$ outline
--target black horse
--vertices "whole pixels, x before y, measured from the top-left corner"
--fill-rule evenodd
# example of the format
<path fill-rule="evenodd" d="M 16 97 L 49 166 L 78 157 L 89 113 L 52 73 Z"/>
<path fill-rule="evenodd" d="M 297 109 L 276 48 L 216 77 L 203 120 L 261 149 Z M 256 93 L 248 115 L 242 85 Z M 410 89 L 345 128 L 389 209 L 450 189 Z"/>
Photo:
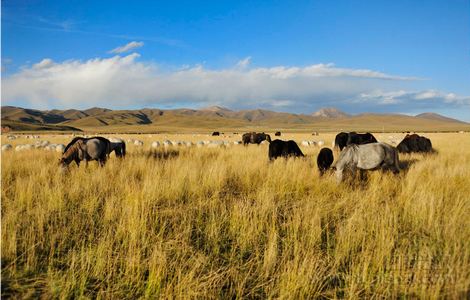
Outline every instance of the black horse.
<path fill-rule="evenodd" d="M 369 132 L 361 134 L 360 133 L 352 132 L 347 133 L 345 132 L 340 132 L 335 138 L 335 147 L 339 147 L 340 151 L 341 150 L 348 145 L 352 144 L 361 145 L 361 144 L 376 143 L 377 141 L 375 137 L 370 133 Z"/>
<path fill-rule="evenodd" d="M 333 162 L 334 159 L 332 150 L 328 148 L 322 148 L 319 153 L 317 157 L 317 165 L 320 172 L 320 176 L 322 176 L 330 167 Z"/>
<path fill-rule="evenodd" d="M 345 132 L 341 132 L 337 134 L 335 138 L 335 147 L 339 147 L 340 150 L 342 150 L 347 144 L 348 139 L 349 135 L 350 134 Z M 351 132 L 354 133 L 356 132 Z"/>
<path fill-rule="evenodd" d="M 276 139 L 277 140 L 272 141 L 269 146 L 269 151 L 268 155 L 270 160 L 276 159 L 276 158 L 280 157 L 284 157 L 286 158 L 290 156 L 299 157 L 303 157 L 304 155 L 298 146 L 295 141 L 291 140 L 287 141 L 284 141 Z"/>
<path fill-rule="evenodd" d="M 425 153 L 434 151 L 433 150 L 431 140 L 423 136 L 420 136 L 416 134 L 410 134 L 412 135 L 407 134 L 403 140 L 398 144 L 397 148 L 399 152 L 404 153 L 408 153 L 421 152 Z"/>

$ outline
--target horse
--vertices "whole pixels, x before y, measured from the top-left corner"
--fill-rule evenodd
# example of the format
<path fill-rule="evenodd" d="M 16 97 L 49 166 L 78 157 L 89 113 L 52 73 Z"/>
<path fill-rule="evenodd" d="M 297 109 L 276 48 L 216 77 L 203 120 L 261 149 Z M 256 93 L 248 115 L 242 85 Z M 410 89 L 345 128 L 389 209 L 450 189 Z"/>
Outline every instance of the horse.
<path fill-rule="evenodd" d="M 242 139 L 242 141 L 245 146 L 250 143 L 253 144 L 259 144 L 263 141 L 265 140 L 271 143 L 271 139 L 269 134 L 262 133 L 250 132 L 251 133 L 247 133 L 243 134 Z"/>
<path fill-rule="evenodd" d="M 361 145 L 362 144 L 373 143 L 377 143 L 378 142 L 374 136 L 370 133 L 368 132 L 363 134 L 354 132 L 342 132 L 338 134 L 337 134 L 335 138 L 335 147 L 337 147 L 341 150 L 348 145 L 353 144 Z"/>
<path fill-rule="evenodd" d="M 88 161 L 93 160 L 97 160 L 100 166 L 104 166 L 105 163 L 111 148 L 111 143 L 107 139 L 103 138 L 89 138 L 87 139 L 78 139 L 72 144 L 66 146 L 68 146 L 67 150 L 63 153 L 62 157 L 59 161 L 60 165 L 65 168 L 74 160 L 78 167 L 81 161 L 85 160 L 86 165 L 88 165 Z"/>
<path fill-rule="evenodd" d="M 92 139 L 97 139 L 101 140 L 105 143 L 109 143 L 110 145 L 109 152 L 107 153 L 108 157 L 114 151 L 116 155 L 116 157 L 123 158 L 125 157 L 126 153 L 126 145 L 124 141 L 120 139 L 116 138 L 112 138 L 109 140 L 103 137 L 97 136 L 98 137 L 86 138 L 80 137 L 76 137 L 64 148 L 63 154 L 76 142 L 79 140 L 86 141 Z"/>
<path fill-rule="evenodd" d="M 123 158 L 125 157 L 126 153 L 126 145 L 124 141 L 120 139 L 116 138 L 111 138 L 109 139 L 110 145 L 110 151 L 108 154 L 108 155 L 114 151 L 116 156 L 116 157 Z"/>
<path fill-rule="evenodd" d="M 397 148 L 400 153 L 426 152 L 433 152 L 433 150 L 431 140 L 423 136 L 420 136 L 416 134 L 407 134 L 403 140 L 398 144 Z"/>
<path fill-rule="evenodd" d="M 381 168 L 390 168 L 394 174 L 398 174 L 400 170 L 399 167 L 399 158 L 397 149 L 385 143 L 368 143 L 370 144 L 358 145 L 352 144 L 347 146 L 343 150 L 334 166 L 336 173 L 337 182 L 340 183 L 343 179 L 343 172 L 345 168 L 350 169 L 355 177 L 356 169 L 360 169 L 362 174 L 362 170 L 375 170 Z"/>
<path fill-rule="evenodd" d="M 361 133 L 350 132 L 348 136 L 347 145 L 352 144 L 356 144 L 358 145 L 372 143 L 376 143 L 378 142 L 374 136 L 370 133 L 369 132 L 361 134 Z"/>
<path fill-rule="evenodd" d="M 268 156 L 271 161 L 279 157 L 284 157 L 286 158 L 290 156 L 299 157 L 303 157 L 304 155 L 298 146 L 295 141 L 291 140 L 287 141 L 284 141 L 277 139 L 270 143 L 269 148 Z"/>
<path fill-rule="evenodd" d="M 345 132 L 341 132 L 337 134 L 335 138 L 335 143 L 334 141 L 335 148 L 340 148 L 338 149 L 343 150 L 344 147 L 346 147 L 349 135 L 349 133 Z"/>
<path fill-rule="evenodd" d="M 317 157 L 317 166 L 319 170 L 321 176 L 329 169 L 334 160 L 333 153 L 331 149 L 327 148 L 322 148 L 319 153 Z"/>

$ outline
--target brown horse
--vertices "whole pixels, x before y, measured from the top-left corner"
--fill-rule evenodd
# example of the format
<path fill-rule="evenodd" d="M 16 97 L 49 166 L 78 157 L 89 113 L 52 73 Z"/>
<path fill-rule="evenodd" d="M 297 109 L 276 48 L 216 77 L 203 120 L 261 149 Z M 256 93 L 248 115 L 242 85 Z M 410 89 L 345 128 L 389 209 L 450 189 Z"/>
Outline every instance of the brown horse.
<path fill-rule="evenodd" d="M 253 144 L 259 144 L 263 141 L 265 140 L 269 142 L 270 144 L 271 140 L 270 135 L 263 132 L 263 133 L 249 132 L 251 133 L 247 133 L 243 134 L 242 139 L 242 141 L 244 145 Z"/>
<path fill-rule="evenodd" d="M 110 150 L 110 142 L 105 139 L 92 138 L 87 140 L 83 140 L 79 139 L 74 143 L 64 152 L 62 157 L 58 163 L 63 167 L 67 167 L 73 160 L 79 167 L 80 161 L 85 160 L 86 166 L 89 160 L 97 160 L 100 166 L 104 166 L 108 154 Z"/>

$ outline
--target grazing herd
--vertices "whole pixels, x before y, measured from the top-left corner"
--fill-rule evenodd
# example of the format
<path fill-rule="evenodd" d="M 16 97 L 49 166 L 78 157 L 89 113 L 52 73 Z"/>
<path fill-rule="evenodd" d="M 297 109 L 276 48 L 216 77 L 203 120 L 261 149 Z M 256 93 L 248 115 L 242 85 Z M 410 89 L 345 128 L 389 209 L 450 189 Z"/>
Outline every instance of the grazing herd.
<path fill-rule="evenodd" d="M 398 153 L 425 153 L 434 152 L 431 141 L 426 137 L 415 134 L 407 134 L 403 140 L 396 147 L 380 142 L 370 133 L 341 132 L 336 135 L 333 146 L 340 153 L 335 163 L 332 148 L 321 148 L 317 156 L 317 166 L 321 177 L 330 169 L 334 169 L 338 183 L 343 180 L 344 171 L 348 169 L 352 173 L 354 178 L 357 170 L 361 170 L 361 178 L 364 170 L 389 169 L 395 174 L 399 173 L 399 158 Z M 79 167 L 81 161 L 96 161 L 103 167 L 112 151 L 119 158 L 124 158 L 126 154 L 126 145 L 124 141 L 116 138 L 92 137 L 88 138 L 82 137 L 75 137 L 68 145 L 59 147 L 54 144 L 55 150 L 62 152 L 62 156 L 59 162 L 60 166 L 67 167 L 71 162 L 75 162 Z M 270 161 L 280 158 L 301 157 L 305 156 L 295 141 L 291 140 L 285 141 L 278 139 L 272 141 L 269 134 L 263 133 L 250 132 L 242 135 L 241 142 L 234 142 L 238 144 L 269 144 L 268 157 Z M 199 147 L 205 145 L 224 146 L 226 142 L 217 141 L 215 142 L 199 142 L 195 144 L 187 141 L 184 145 L 189 146 L 195 145 Z M 165 141 L 163 143 L 157 142 L 152 142 L 152 148 L 171 145 L 175 145 L 175 142 Z M 46 141 L 42 142 L 38 141 L 35 146 L 36 148 L 49 145 Z M 6 151 L 12 148 L 11 144 L 2 145 L 2 151 Z M 134 140 L 133 143 L 138 146 L 144 145 L 142 141 Z M 307 141 L 302 141 L 303 147 L 311 144 Z M 322 147 L 323 141 L 313 144 Z M 213 132 L 212 136 L 218 136 L 221 132 Z M 282 135 L 278 130 L 274 136 Z M 25 146 L 20 144 L 17 148 Z M 177 144 L 183 145 L 183 142 Z"/>
<path fill-rule="evenodd" d="M 427 138 L 415 134 L 407 135 L 401 143 L 396 148 L 385 143 L 378 142 L 376 138 L 370 133 L 342 132 L 336 135 L 334 143 L 334 147 L 341 151 L 337 160 L 333 165 L 334 159 L 333 151 L 326 147 L 321 149 L 317 157 L 317 166 L 321 177 L 331 168 L 335 169 L 335 174 L 338 182 L 342 182 L 345 169 L 350 171 L 355 179 L 357 169 L 361 171 L 361 178 L 364 176 L 363 171 L 368 170 L 386 169 L 391 170 L 394 174 L 398 174 L 400 170 L 399 165 L 399 157 L 398 152 L 429 152 L 433 151 L 431 141 Z M 276 139 L 270 142 L 268 156 L 270 161 L 280 157 L 303 157 L 304 155 L 294 140 L 284 141 Z M 265 134 L 248 133 L 243 136 L 244 145 L 256 139 L 258 135 L 265 136 Z M 306 146 L 309 144 L 304 141 L 301 143 Z"/>

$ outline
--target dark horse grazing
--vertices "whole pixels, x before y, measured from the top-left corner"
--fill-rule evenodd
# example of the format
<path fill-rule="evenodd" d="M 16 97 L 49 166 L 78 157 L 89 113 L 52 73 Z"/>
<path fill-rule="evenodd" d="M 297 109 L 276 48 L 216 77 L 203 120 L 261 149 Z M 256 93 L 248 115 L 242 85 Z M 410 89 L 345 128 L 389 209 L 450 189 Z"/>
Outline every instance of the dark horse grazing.
<path fill-rule="evenodd" d="M 371 143 L 376 143 L 377 141 L 375 137 L 370 133 L 358 134 L 360 133 L 352 132 L 347 133 L 345 132 L 340 132 L 335 138 L 335 147 L 339 147 L 340 151 L 341 150 L 348 145 L 353 144 L 359 145 Z"/>
<path fill-rule="evenodd" d="M 88 139 L 80 139 L 76 140 L 73 144 L 69 145 L 67 149 L 64 153 L 59 161 L 60 165 L 65 168 L 74 160 L 79 167 L 80 161 L 85 160 L 86 166 L 89 160 L 97 160 L 100 166 L 104 166 L 109 152 L 110 152 L 110 143 L 107 139 L 103 138 L 90 138 Z"/>
<path fill-rule="evenodd" d="M 333 162 L 334 159 L 332 150 L 328 148 L 322 148 L 319 153 L 317 157 L 317 165 L 320 172 L 320 176 L 322 176 L 330 167 Z"/>
<path fill-rule="evenodd" d="M 251 143 L 252 144 L 259 144 L 263 141 L 265 140 L 269 142 L 271 142 L 271 139 L 269 134 L 262 133 L 250 132 L 251 133 L 247 133 L 243 134 L 242 139 L 243 144 L 246 145 Z"/>
<path fill-rule="evenodd" d="M 116 157 L 122 158 L 125 157 L 126 153 L 126 146 L 124 141 L 120 139 L 113 139 L 112 137 L 112 141 L 109 140 L 103 137 L 97 137 L 87 138 L 79 137 L 75 137 L 65 148 L 63 152 L 64 154 L 68 149 L 68 148 L 72 146 L 75 142 L 79 140 L 86 141 L 92 139 L 98 139 L 110 144 L 110 148 L 108 154 L 107 152 L 108 157 L 114 150 Z"/>
<path fill-rule="evenodd" d="M 278 130 L 275 134 L 275 136 L 281 136 L 281 132 L 279 131 Z"/>
<path fill-rule="evenodd" d="M 216 131 L 212 133 L 212 136 L 220 136 L 220 132 Z"/>
<path fill-rule="evenodd" d="M 422 152 L 426 153 L 428 152 L 432 152 L 433 150 L 431 140 L 423 136 L 420 136 L 416 134 L 410 134 L 412 135 L 407 134 L 403 140 L 398 144 L 397 148 L 399 152 L 404 153 Z"/>
<path fill-rule="evenodd" d="M 298 146 L 295 141 L 291 140 L 287 141 L 284 141 L 276 139 L 277 140 L 272 141 L 269 146 L 269 151 L 268 155 L 270 160 L 276 159 L 276 158 L 280 157 L 284 157 L 286 158 L 290 156 L 299 157 L 303 157 L 304 155 Z"/>

